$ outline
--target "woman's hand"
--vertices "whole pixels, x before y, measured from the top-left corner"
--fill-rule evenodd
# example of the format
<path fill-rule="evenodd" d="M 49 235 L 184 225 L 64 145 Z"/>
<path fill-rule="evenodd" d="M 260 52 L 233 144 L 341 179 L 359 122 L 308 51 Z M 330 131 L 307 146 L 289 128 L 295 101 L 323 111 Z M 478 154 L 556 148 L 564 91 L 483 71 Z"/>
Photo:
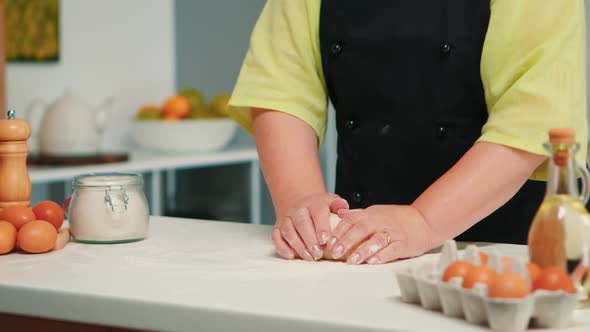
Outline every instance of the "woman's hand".
<path fill-rule="evenodd" d="M 342 220 L 334 230 L 327 247 L 334 259 L 340 258 L 345 254 L 351 252 L 347 259 L 348 264 L 361 264 L 365 262 L 369 264 L 377 264 L 390 262 L 398 259 L 418 256 L 438 245 L 438 241 L 427 223 L 418 210 L 408 205 L 375 205 L 365 209 L 357 210 L 341 210 L 339 214 Z"/>
<path fill-rule="evenodd" d="M 272 238 L 278 253 L 282 258 L 289 259 L 293 259 L 299 257 L 309 261 L 317 260 L 322 258 L 324 253 L 322 246 L 325 245 L 332 234 L 332 230 L 329 221 L 330 213 L 336 213 L 340 210 L 349 208 L 348 203 L 337 195 L 324 193 L 308 196 L 292 204 L 285 214 L 276 221 L 274 229 L 272 233 Z"/>

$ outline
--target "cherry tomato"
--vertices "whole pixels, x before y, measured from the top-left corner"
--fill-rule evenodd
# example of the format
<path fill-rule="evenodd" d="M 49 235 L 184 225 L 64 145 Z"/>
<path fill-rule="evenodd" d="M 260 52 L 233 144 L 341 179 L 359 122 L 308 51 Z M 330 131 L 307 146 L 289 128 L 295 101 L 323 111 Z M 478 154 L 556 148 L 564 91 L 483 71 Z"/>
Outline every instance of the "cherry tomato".
<path fill-rule="evenodd" d="M 43 220 L 47 221 L 53 225 L 58 232 L 61 227 L 64 220 L 64 213 L 62 207 L 58 204 L 52 201 L 42 201 L 37 204 L 33 209 L 34 214 L 38 220 Z"/>
<path fill-rule="evenodd" d="M 470 263 L 466 261 L 458 260 L 449 265 L 445 271 L 443 275 L 442 280 L 445 282 L 449 281 L 451 278 L 456 277 L 465 277 L 469 271 L 473 268 L 473 264 Z"/>
<path fill-rule="evenodd" d="M 37 219 L 35 215 L 30 207 L 18 206 L 9 206 L 0 210 L 0 220 L 4 220 L 9 222 L 13 224 L 16 228 L 18 230 L 25 224 L 29 222 Z"/>
<path fill-rule="evenodd" d="M 542 270 L 540 274 L 533 284 L 533 290 L 541 289 L 546 290 L 553 291 L 562 290 L 569 293 L 574 294 L 576 291 L 572 281 L 567 273 L 563 269 L 556 267 L 550 267 Z"/>

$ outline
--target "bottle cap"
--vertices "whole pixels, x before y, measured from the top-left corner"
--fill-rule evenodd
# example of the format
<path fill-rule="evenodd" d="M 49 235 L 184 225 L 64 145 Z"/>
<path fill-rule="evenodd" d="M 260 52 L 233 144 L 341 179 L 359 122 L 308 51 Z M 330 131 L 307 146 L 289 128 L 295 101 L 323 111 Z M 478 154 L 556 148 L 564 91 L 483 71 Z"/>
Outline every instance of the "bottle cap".
<path fill-rule="evenodd" d="M 575 144 L 575 130 L 572 128 L 553 128 L 549 130 L 549 142 L 553 144 Z"/>

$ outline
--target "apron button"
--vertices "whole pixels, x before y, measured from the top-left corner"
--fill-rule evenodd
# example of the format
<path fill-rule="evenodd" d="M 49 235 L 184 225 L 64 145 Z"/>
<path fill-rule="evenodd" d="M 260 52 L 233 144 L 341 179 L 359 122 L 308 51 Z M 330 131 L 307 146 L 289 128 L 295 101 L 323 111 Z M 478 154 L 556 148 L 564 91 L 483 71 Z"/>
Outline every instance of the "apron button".
<path fill-rule="evenodd" d="M 337 55 L 341 53 L 343 48 L 342 44 L 337 42 L 331 45 L 331 49 L 330 50 L 333 55 Z"/>
<path fill-rule="evenodd" d="M 383 126 L 380 131 L 380 135 L 383 136 L 388 135 L 391 130 L 391 125 L 389 124 L 387 124 Z"/>
<path fill-rule="evenodd" d="M 452 47 L 448 42 L 447 44 L 446 42 L 442 44 L 440 48 L 440 51 L 442 55 L 446 55 L 450 53 L 452 48 Z"/>
<path fill-rule="evenodd" d="M 447 134 L 448 131 L 446 127 L 444 126 L 440 126 L 438 127 L 437 128 L 437 137 L 442 138 L 444 138 Z"/>
<path fill-rule="evenodd" d="M 355 120 L 350 119 L 345 122 L 345 127 L 348 129 L 353 129 L 355 128 L 357 124 Z"/>
<path fill-rule="evenodd" d="M 354 202 L 359 203 L 361 202 L 363 198 L 361 194 L 362 193 L 356 192 L 352 194 L 353 201 L 356 201 Z"/>

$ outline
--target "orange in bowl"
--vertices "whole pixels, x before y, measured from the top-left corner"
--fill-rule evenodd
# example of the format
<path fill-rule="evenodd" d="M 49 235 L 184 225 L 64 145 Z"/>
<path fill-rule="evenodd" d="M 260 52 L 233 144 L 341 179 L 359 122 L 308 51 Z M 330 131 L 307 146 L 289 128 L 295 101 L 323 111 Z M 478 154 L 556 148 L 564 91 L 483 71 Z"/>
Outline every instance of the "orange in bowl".
<path fill-rule="evenodd" d="M 167 99 L 164 105 L 162 110 L 164 115 L 164 119 L 174 116 L 179 119 L 188 116 L 191 110 L 191 105 L 189 101 L 186 97 L 180 95 L 176 95 Z"/>

